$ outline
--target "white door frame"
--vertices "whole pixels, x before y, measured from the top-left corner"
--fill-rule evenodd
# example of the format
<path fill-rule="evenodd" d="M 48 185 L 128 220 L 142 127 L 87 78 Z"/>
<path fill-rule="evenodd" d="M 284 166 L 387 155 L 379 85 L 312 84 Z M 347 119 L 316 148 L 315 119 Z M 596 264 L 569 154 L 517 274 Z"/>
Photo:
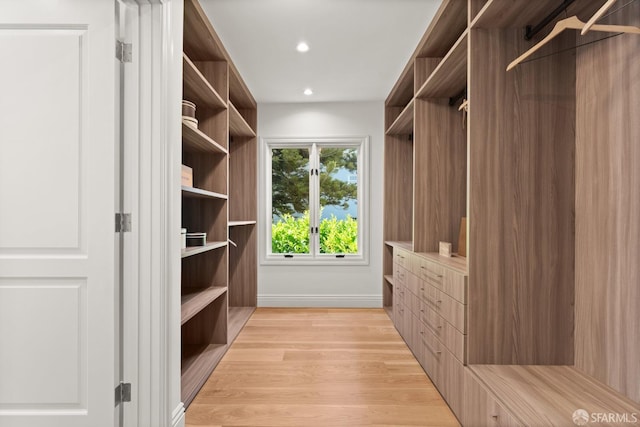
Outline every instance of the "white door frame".
<path fill-rule="evenodd" d="M 182 97 L 182 58 L 183 0 L 120 0 L 126 4 L 131 24 L 126 35 L 133 46 L 132 66 L 125 78 L 128 84 L 125 99 L 125 186 L 124 211 L 132 213 L 132 232 L 125 238 L 124 261 L 124 280 L 123 337 L 124 353 L 123 380 L 132 384 L 132 402 L 124 404 L 124 427 L 142 426 L 175 427 L 184 426 L 184 407 L 180 399 L 180 288 L 180 246 L 179 242 L 180 214 L 180 165 L 181 154 L 180 101 Z"/>

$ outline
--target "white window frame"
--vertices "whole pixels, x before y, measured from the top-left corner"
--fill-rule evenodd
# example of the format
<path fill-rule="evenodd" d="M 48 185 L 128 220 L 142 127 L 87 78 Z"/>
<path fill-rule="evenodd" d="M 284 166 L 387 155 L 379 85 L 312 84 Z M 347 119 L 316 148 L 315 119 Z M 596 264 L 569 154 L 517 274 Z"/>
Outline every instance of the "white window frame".
<path fill-rule="evenodd" d="M 260 139 L 263 189 L 264 193 L 262 209 L 265 227 L 261 234 L 260 257 L 262 265 L 369 265 L 369 259 L 369 136 L 357 136 L 355 137 L 273 138 L 267 137 Z M 310 169 L 318 169 L 316 152 L 317 148 L 324 146 L 338 148 L 354 148 L 358 150 L 358 188 L 357 192 L 358 206 L 358 254 L 344 254 L 339 257 L 335 254 L 319 254 L 319 233 L 310 234 L 310 254 L 295 254 L 291 257 L 286 257 L 282 254 L 271 254 L 272 194 L 272 162 L 271 153 L 272 149 L 285 148 L 310 148 Z M 319 206 L 319 178 L 315 174 L 310 180 L 310 192 L 309 196 L 310 214 L 310 226 L 319 227 L 318 212 L 312 206 Z"/>

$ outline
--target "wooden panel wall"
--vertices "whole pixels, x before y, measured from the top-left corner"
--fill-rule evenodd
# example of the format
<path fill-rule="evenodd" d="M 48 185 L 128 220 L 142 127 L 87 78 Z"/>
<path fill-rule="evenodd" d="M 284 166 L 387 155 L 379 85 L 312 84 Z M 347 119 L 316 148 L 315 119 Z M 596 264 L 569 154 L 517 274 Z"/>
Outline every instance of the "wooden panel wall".
<path fill-rule="evenodd" d="M 640 403 L 640 106 L 640 36 L 622 35 L 582 47 L 577 52 L 577 114 L 576 239 L 576 323 L 575 362 L 578 369 L 602 381 Z M 620 23 L 640 25 L 640 3 L 636 2 L 610 18 Z M 603 33 L 594 33 L 580 42 L 603 38 Z"/>
<path fill-rule="evenodd" d="M 229 251 L 229 306 L 234 307 L 240 306 L 247 307 L 255 307 L 257 303 L 257 231 L 255 225 L 248 226 L 230 227 L 229 238 L 237 244 L 237 247 L 230 244 Z"/>
<path fill-rule="evenodd" d="M 385 208 L 384 221 L 384 240 L 412 241 L 413 205 L 413 143 L 408 135 L 394 136 L 386 135 L 385 140 L 384 169 L 385 173 L 384 204 Z"/>
<path fill-rule="evenodd" d="M 451 242 L 457 252 L 460 219 L 466 215 L 466 168 L 467 162 L 466 149 L 466 131 L 463 126 L 462 113 L 455 107 L 449 106 L 447 99 L 431 100 L 416 99 L 415 114 L 414 159 L 415 163 L 414 200 L 414 252 L 437 252 L 439 248 L 439 241 Z"/>
<path fill-rule="evenodd" d="M 257 138 L 253 137 L 251 138 L 235 137 L 233 142 L 230 143 L 229 158 L 229 218 L 231 221 L 238 220 L 249 220 L 256 221 L 257 215 Z"/>
<path fill-rule="evenodd" d="M 521 65 L 513 72 L 505 72 L 507 64 L 531 45 L 523 40 L 521 29 L 472 29 L 469 38 L 469 98 L 470 102 L 469 125 L 470 204 L 469 235 L 469 306 L 468 359 L 470 364 L 573 364 L 574 232 L 575 77 L 575 50 Z M 574 46 L 575 34 L 567 34 L 558 38 L 540 55 Z"/>

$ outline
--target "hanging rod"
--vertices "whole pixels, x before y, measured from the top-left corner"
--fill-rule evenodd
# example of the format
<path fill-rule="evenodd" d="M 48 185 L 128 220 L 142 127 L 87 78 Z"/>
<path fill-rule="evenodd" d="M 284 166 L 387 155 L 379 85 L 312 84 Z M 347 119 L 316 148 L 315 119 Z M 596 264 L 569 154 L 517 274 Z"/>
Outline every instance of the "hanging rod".
<path fill-rule="evenodd" d="M 526 25 L 525 40 L 530 40 L 545 27 L 572 4 L 576 0 L 564 0 L 560 5 L 539 23 L 535 26 Z"/>

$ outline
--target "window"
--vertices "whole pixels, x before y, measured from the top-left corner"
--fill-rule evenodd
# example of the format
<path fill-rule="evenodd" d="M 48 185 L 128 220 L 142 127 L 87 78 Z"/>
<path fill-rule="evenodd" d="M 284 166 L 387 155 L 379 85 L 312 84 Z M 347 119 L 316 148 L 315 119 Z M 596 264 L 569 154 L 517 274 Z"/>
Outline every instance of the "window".
<path fill-rule="evenodd" d="M 262 143 L 265 172 L 266 192 L 266 237 L 264 241 L 264 262 L 272 264 L 318 264 L 367 264 L 367 213 L 366 204 L 367 162 L 367 137 L 354 138 L 292 139 L 264 139 Z"/>

